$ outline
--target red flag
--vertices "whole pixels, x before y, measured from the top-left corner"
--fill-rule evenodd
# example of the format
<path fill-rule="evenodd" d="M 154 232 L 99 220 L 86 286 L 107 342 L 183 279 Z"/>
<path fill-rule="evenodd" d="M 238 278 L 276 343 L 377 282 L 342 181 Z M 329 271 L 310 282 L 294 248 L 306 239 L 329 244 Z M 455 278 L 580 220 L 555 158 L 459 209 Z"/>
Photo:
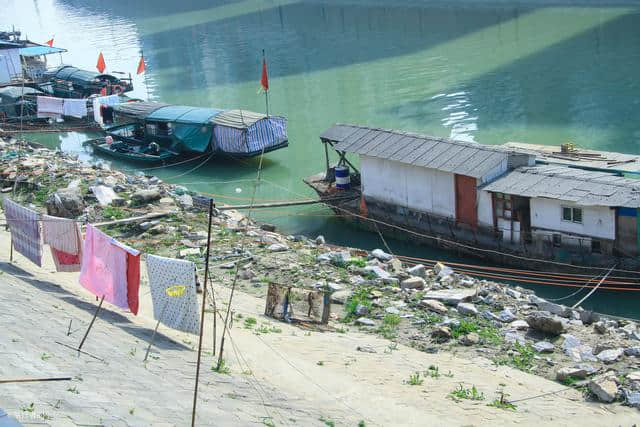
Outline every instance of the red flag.
<path fill-rule="evenodd" d="M 261 85 L 265 92 L 268 91 L 269 88 L 267 70 L 266 60 L 263 56 L 262 74 L 261 79 Z"/>
<path fill-rule="evenodd" d="M 102 73 L 103 73 L 106 68 L 106 66 L 104 58 L 102 52 L 100 52 L 97 63 L 96 67 L 99 72 Z"/>
<path fill-rule="evenodd" d="M 137 73 L 138 75 L 144 73 L 146 69 L 145 61 L 143 56 L 142 55 L 140 59 L 138 64 Z"/>
<path fill-rule="evenodd" d="M 52 37 L 51 39 L 46 42 L 47 45 L 51 47 L 53 46 L 54 40 Z"/>

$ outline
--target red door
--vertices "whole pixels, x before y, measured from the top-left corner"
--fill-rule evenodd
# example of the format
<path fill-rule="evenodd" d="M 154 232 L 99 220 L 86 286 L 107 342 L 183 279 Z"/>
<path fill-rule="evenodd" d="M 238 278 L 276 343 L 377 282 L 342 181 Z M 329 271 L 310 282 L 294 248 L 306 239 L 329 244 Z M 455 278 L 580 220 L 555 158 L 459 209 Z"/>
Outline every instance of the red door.
<path fill-rule="evenodd" d="M 477 186 L 476 179 L 471 177 L 455 174 L 456 220 L 459 223 L 463 223 L 469 225 L 475 230 L 477 227 L 477 209 L 476 205 L 477 195 Z"/>

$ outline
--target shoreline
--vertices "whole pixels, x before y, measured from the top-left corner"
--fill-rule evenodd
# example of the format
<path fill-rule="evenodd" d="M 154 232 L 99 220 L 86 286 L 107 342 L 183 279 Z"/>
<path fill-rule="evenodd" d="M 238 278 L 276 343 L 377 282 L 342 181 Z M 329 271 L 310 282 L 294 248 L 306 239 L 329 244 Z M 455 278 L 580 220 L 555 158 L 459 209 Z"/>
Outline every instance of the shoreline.
<path fill-rule="evenodd" d="M 587 395 L 586 410 L 592 401 L 613 399 L 618 402 L 640 398 L 640 373 L 634 370 L 640 361 L 640 331 L 636 322 L 613 319 L 587 311 L 575 310 L 537 298 L 533 291 L 457 274 L 444 264 L 433 269 L 407 266 L 379 249 L 370 253 L 351 248 L 328 246 L 321 237 L 313 241 L 300 236 L 283 236 L 268 226 L 249 223 L 238 212 L 226 211 L 214 217 L 212 240 L 213 288 L 226 293 L 233 279 L 235 263 L 242 258 L 250 258 L 239 270 L 238 294 L 253 307 L 246 315 L 260 316 L 268 283 L 288 284 L 308 289 L 329 287 L 334 290 L 330 326 L 333 345 L 343 337 L 355 335 L 365 341 L 386 342 L 410 353 L 415 360 L 434 358 L 454 361 L 451 370 L 455 376 L 450 382 L 468 382 L 459 367 L 482 357 L 484 369 L 504 369 L 523 378 L 524 383 L 534 380 L 548 390 L 555 378 Z M 64 154 L 45 149 L 28 149 L 12 143 L 0 142 L 4 195 L 15 194 L 19 204 L 33 203 L 41 212 L 47 204 L 50 209 L 80 214 L 73 217 L 93 223 L 164 211 L 166 217 L 141 223 L 117 224 L 101 228 L 108 234 L 146 253 L 190 259 L 202 267 L 203 248 L 206 244 L 206 214 L 197 208 L 197 195 L 153 177 L 128 176 L 120 172 L 86 166 Z M 426 365 L 412 381 L 406 369 L 402 374 L 408 382 L 442 377 L 448 372 L 430 369 Z M 269 318 L 270 328 L 300 329 Z M 236 323 L 244 325 L 249 338 L 259 330 L 239 318 Z M 612 408 L 630 416 L 638 411 L 613 404 Z M 97 194 L 112 198 L 106 206 L 98 206 Z M 487 408 L 482 411 L 497 411 L 500 416 L 512 413 L 502 408 Z M 17 148 L 24 150 L 25 157 L 10 156 Z M 459 405 L 444 395 L 443 405 Z M 412 388 L 401 382 L 401 394 Z M 485 384 L 482 390 L 488 395 L 494 392 Z M 519 408 L 513 411 L 514 417 L 523 416 Z M 66 203 L 56 204 L 54 193 Z M 2 233 L 3 246 L 7 246 L 6 233 Z M 480 377 L 474 377 L 473 383 L 480 385 Z M 509 387 L 496 386 L 511 394 Z M 74 293 L 83 288 L 73 284 Z M 19 264 L 23 266 L 28 262 L 21 257 Z M 359 357 L 367 351 L 361 350 L 355 354 Z M 147 284 L 143 273 L 142 287 Z"/>

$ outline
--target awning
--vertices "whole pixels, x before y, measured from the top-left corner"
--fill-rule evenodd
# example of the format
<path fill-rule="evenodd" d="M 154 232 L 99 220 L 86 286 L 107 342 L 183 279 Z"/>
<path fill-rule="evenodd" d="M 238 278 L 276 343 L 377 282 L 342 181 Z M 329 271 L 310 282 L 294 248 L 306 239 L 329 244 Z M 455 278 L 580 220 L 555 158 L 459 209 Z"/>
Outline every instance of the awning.
<path fill-rule="evenodd" d="M 46 46 L 31 46 L 29 47 L 20 48 L 19 51 L 20 55 L 26 57 L 32 57 L 36 56 L 53 54 L 57 53 L 66 52 L 66 49 L 59 48 Z"/>

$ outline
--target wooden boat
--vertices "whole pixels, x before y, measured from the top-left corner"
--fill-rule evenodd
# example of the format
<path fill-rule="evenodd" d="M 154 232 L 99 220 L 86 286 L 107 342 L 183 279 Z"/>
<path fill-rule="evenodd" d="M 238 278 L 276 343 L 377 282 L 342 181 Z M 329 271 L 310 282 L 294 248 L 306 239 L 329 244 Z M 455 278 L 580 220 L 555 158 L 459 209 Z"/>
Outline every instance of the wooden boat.
<path fill-rule="evenodd" d="M 122 94 L 133 90 L 132 80 L 130 76 L 126 78 L 123 77 L 119 78 L 109 74 L 103 74 L 92 71 L 83 70 L 69 65 L 63 65 L 55 69 L 46 71 L 42 76 L 42 83 L 39 87 L 55 97 L 68 98 L 86 98 L 95 94 L 109 95 L 114 94 Z"/>
<path fill-rule="evenodd" d="M 127 144 L 123 142 L 108 144 L 105 138 L 96 138 L 98 139 L 87 140 L 84 144 L 92 146 L 94 151 L 103 154 L 122 160 L 144 163 L 165 163 L 177 158 L 180 154 L 161 147 L 156 155 L 146 152 L 148 145 L 137 145 Z"/>
<path fill-rule="evenodd" d="M 173 105 L 150 102 L 127 102 L 112 107 L 113 111 L 114 124 L 106 129 L 106 133 L 117 140 L 136 145 L 143 145 L 155 142 L 172 151 L 188 154 L 217 153 L 238 157 L 252 157 L 288 146 L 286 118 L 278 116 L 272 116 L 241 110 L 220 110 L 208 108 Z"/>

